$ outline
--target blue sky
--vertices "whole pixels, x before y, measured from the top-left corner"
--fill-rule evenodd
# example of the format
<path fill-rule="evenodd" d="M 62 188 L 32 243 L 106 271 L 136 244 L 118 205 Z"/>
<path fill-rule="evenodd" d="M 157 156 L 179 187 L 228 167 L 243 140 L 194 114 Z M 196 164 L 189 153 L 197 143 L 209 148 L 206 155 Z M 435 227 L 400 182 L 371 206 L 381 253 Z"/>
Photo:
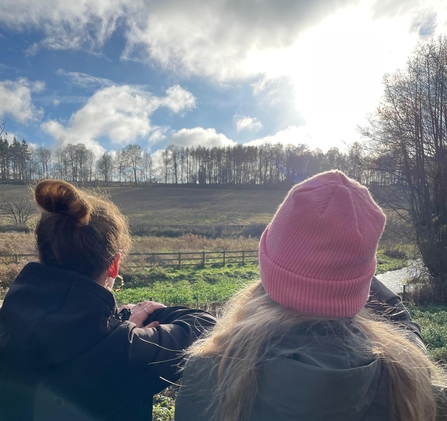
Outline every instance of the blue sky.
<path fill-rule="evenodd" d="M 383 75 L 405 66 L 405 62 L 418 43 L 447 32 L 447 5 L 445 0 L 240 0 L 79 0 L 75 2 L 52 0 L 3 0 L 0 4 L 0 121 L 5 121 L 10 138 L 14 135 L 35 145 L 56 149 L 67 144 L 83 143 L 97 154 L 135 144 L 153 153 L 171 144 L 215 146 L 282 142 L 296 144 L 306 143 L 311 149 L 320 148 L 324 151 L 335 145 L 341 149 L 360 139 L 356 129 L 378 105 L 382 90 L 381 82 Z"/>

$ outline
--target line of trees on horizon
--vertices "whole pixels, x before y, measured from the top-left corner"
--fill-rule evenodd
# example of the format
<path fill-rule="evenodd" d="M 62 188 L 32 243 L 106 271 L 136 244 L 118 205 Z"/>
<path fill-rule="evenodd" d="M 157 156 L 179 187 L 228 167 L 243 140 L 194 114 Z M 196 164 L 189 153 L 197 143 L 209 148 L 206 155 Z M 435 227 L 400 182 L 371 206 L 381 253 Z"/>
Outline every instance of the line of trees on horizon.
<path fill-rule="evenodd" d="M 377 183 L 381 185 L 395 183 L 399 179 L 395 175 L 390 178 L 387 172 L 380 171 L 380 167 L 395 161 L 393 157 L 373 156 L 359 143 L 354 143 L 345 153 L 334 147 L 323 153 L 320 149 L 310 150 L 307 145 L 266 144 L 254 146 L 247 146 L 240 144 L 234 146 L 218 147 L 195 146 L 189 147 L 170 145 L 155 157 L 142 149 L 139 145 L 130 144 L 118 151 L 104 153 L 98 158 L 82 143 L 66 146 L 54 151 L 42 146 L 35 148 L 24 140 L 20 141 L 15 137 L 10 143 L 5 136 L 0 135 L 0 182 L 29 182 L 36 179 L 55 178 L 77 183 L 100 182 L 123 182 L 137 185 L 154 183 L 200 185 L 211 184 L 234 185 L 276 185 L 300 181 L 320 172 L 335 169 L 340 169 L 352 177 L 365 184 Z"/>

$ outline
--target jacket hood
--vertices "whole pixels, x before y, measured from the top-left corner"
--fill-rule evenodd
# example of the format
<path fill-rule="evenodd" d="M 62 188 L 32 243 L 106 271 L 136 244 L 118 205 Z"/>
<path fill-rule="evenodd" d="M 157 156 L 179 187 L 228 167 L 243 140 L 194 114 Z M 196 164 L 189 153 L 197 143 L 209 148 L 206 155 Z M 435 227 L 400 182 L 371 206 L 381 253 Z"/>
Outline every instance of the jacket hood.
<path fill-rule="evenodd" d="M 264 414 L 273 411 L 270 417 L 260 419 L 305 420 L 357 421 L 362 419 L 373 403 L 377 402 L 382 368 L 382 364 L 368 351 L 361 353 L 348 348 L 342 331 L 321 329 L 316 325 L 311 329 L 303 328 L 294 334 L 287 336 L 277 348 L 273 349 L 259 368 L 258 394 L 252 419 L 257 419 L 257 413 Z M 369 342 L 365 335 L 365 344 Z M 358 331 L 358 336 L 364 334 Z"/>
<path fill-rule="evenodd" d="M 378 395 L 381 365 L 377 359 L 368 364 L 353 368 L 340 369 L 319 367 L 289 358 L 279 358 L 267 363 L 260 371 L 257 398 L 253 410 L 252 419 L 271 419 L 313 421 L 327 420 L 336 421 L 354 421 L 361 420 Z M 273 410 L 271 417 L 264 416 Z M 259 414 L 263 414 L 263 418 L 259 418 Z"/>
<path fill-rule="evenodd" d="M 75 272 L 36 263 L 29 263 L 24 268 L 12 285 L 0 310 L 0 355 L 12 364 L 16 364 L 23 368 L 32 368 L 37 369 L 55 366 L 70 360 L 89 349 L 101 340 L 120 323 L 116 316 L 116 304 L 113 295 L 106 289 L 91 279 Z"/>
<path fill-rule="evenodd" d="M 257 365 L 257 393 L 251 412 L 250 420 L 313 421 L 363 421 L 389 418 L 388 386 L 381 362 L 372 355 L 366 346 L 364 355 L 347 347 L 342 332 L 332 331 L 319 331 L 314 325 L 311 329 L 303 328 L 286 336 L 281 343 L 269 351 Z M 215 401 L 209 399 L 209 391 L 214 389 L 217 383 L 217 364 L 220 357 L 206 358 L 197 356 L 190 359 L 186 365 L 182 387 L 176 401 L 178 409 L 176 420 L 183 421 L 212 419 L 209 415 L 218 409 Z M 365 345 L 369 341 L 365 336 Z"/>

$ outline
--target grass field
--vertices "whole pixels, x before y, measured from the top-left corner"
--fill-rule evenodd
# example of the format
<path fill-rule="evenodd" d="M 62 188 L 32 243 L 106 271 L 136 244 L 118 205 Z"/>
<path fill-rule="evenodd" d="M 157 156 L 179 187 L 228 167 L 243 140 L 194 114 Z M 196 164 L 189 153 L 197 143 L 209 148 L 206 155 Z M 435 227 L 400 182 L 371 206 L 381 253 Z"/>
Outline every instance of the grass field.
<path fill-rule="evenodd" d="M 286 195 L 287 191 L 279 187 L 269 189 L 253 188 L 231 188 L 201 187 L 149 186 L 137 187 L 130 185 L 94 189 L 108 195 L 128 218 L 132 231 L 137 237 L 148 235 L 178 237 L 186 232 L 214 238 L 231 237 L 259 237 L 262 230 L 270 221 L 276 210 Z M 392 212 L 385 210 L 388 216 L 385 231 L 382 237 L 382 243 L 408 243 L 412 235 L 411 227 L 404 223 Z M 0 192 L 8 196 L 31 196 L 29 186 L 0 184 Z M 167 226 L 178 225 L 182 226 L 197 227 L 191 231 L 171 229 L 164 233 L 163 228 L 158 229 L 153 226 Z M 242 231 L 228 232 L 218 230 L 227 225 L 243 225 L 248 227 Z M 0 225 L 8 225 L 12 222 L 4 215 L 0 215 Z M 38 215 L 37 211 L 30 223 L 37 221 Z"/>
<path fill-rule="evenodd" d="M 147 187 L 125 186 L 121 187 L 110 187 L 100 190 L 109 194 L 112 201 L 117 204 L 122 211 L 129 219 L 131 225 L 146 223 L 146 224 L 167 225 L 171 224 L 178 225 L 248 224 L 253 223 L 267 224 L 287 192 L 283 189 L 278 188 L 268 189 L 246 189 L 182 187 Z M 0 185 L 0 193 L 15 196 L 29 194 L 29 188 L 21 185 Z"/>

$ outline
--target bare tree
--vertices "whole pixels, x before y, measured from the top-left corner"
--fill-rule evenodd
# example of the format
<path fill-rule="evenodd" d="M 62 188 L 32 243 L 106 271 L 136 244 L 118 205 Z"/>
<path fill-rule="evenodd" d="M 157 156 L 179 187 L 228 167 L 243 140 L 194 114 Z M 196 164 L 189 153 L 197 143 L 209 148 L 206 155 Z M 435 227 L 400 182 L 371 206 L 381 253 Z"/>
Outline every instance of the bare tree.
<path fill-rule="evenodd" d="M 52 156 L 52 151 L 42 146 L 36 149 L 34 154 L 37 168 L 37 172 L 38 178 L 49 178 L 51 173 L 50 168 L 51 170 Z"/>
<path fill-rule="evenodd" d="M 98 173 L 103 180 L 103 181 L 107 182 L 111 181 L 113 175 L 114 165 L 114 160 L 112 154 L 105 152 L 98 160 L 96 165 Z"/>
<path fill-rule="evenodd" d="M 408 211 L 415 229 L 417 244 L 425 264 L 435 281 L 435 285 L 446 285 L 447 281 L 447 38 L 443 37 L 420 46 L 415 54 L 409 60 L 406 69 L 384 77 L 385 93 L 376 113 L 370 120 L 369 126 L 363 129 L 363 135 L 374 141 L 379 155 L 386 157 L 394 165 L 386 167 L 385 171 L 393 174 L 396 179 L 403 178 L 408 198 Z"/>
<path fill-rule="evenodd" d="M 36 211 L 35 207 L 28 197 L 24 196 L 14 197 L 16 196 L 9 196 L 4 194 L 0 196 L 0 211 L 17 226 L 26 226 L 29 221 L 33 215 Z"/>
<path fill-rule="evenodd" d="M 115 169 L 117 176 L 117 178 L 119 182 L 126 181 L 126 173 L 129 167 L 128 157 L 124 150 L 119 150 L 116 152 L 115 163 Z"/>
<path fill-rule="evenodd" d="M 154 167 L 153 160 L 149 152 L 143 152 L 142 163 L 142 177 L 144 182 L 149 182 L 149 183 L 153 182 L 153 178 Z"/>
<path fill-rule="evenodd" d="M 137 185 L 139 173 L 141 172 L 143 153 L 142 148 L 138 145 L 131 145 L 126 146 L 123 151 L 126 157 L 126 161 L 127 161 L 132 172 L 135 185 Z"/>
<path fill-rule="evenodd" d="M 354 142 L 349 148 L 347 166 L 346 171 L 349 176 L 362 183 L 364 182 L 363 178 L 364 168 L 364 156 L 362 149 L 362 145 L 358 142 Z"/>

